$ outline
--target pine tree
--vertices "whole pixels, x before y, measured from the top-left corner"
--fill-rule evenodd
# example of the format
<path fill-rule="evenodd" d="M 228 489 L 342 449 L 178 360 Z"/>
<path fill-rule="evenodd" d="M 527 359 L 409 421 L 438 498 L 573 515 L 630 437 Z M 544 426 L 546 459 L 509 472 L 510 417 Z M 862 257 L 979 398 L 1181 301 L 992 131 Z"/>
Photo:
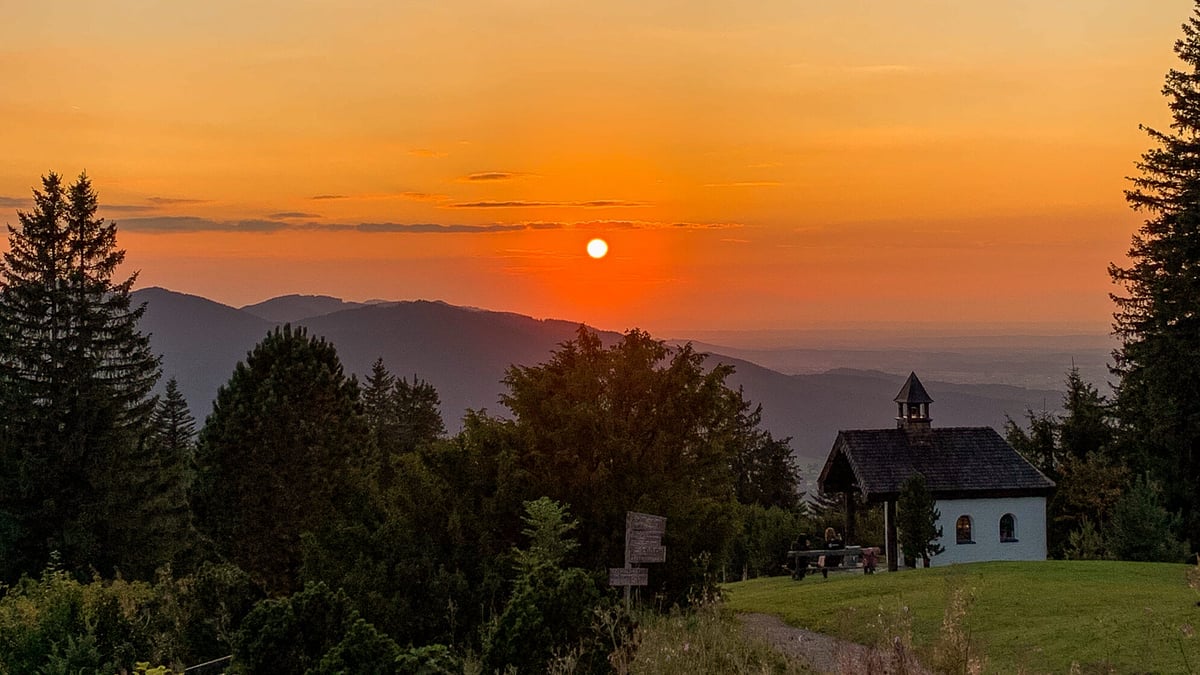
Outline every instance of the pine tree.
<path fill-rule="evenodd" d="M 105 526 L 111 515 L 106 495 L 122 488 L 129 475 L 125 462 L 129 449 L 142 442 L 153 401 L 149 394 L 158 376 L 159 365 L 137 323 L 145 307 L 131 307 L 130 292 L 137 274 L 117 283 L 113 278 L 126 253 L 116 246 L 116 226 L 96 216 L 97 198 L 85 173 L 68 187 L 52 172 L 42 179 L 42 190 L 35 190 L 33 211 L 18 213 L 20 228 L 9 227 L 9 249 L 0 265 L 0 322 L 5 328 L 0 346 L 0 382 L 14 414 L 6 421 L 5 469 L 13 476 L 0 505 L 19 525 L 21 533 L 8 573 L 39 568 L 52 550 L 59 550 L 68 569 L 104 568 L 113 549 L 105 540 Z"/>
<path fill-rule="evenodd" d="M 365 484 L 364 467 L 368 441 L 358 397 L 358 381 L 345 375 L 334 346 L 322 339 L 310 338 L 303 329 L 286 326 L 269 333 L 236 368 L 228 383 L 220 388 L 212 412 L 201 431 L 196 453 L 197 471 L 192 500 L 198 529 L 212 540 L 218 551 L 232 559 L 272 593 L 295 590 L 301 558 L 301 536 L 336 518 L 370 486 Z"/>
<path fill-rule="evenodd" d="M 1163 92 L 1173 117 L 1169 132 L 1143 127 L 1155 146 L 1143 154 L 1126 200 L 1147 219 L 1132 238 L 1128 266 L 1110 265 L 1110 275 L 1122 291 L 1114 294 L 1114 330 L 1123 343 L 1115 354 L 1114 372 L 1120 377 L 1117 401 L 1127 458 L 1138 469 L 1149 470 L 1164 487 L 1167 510 L 1182 510 L 1186 537 L 1200 544 L 1200 300 L 1200 1 L 1183 27 L 1183 37 L 1175 43 L 1175 51 L 1184 66 L 1168 71 Z"/>
<path fill-rule="evenodd" d="M 412 452 L 445 435 L 445 428 L 439 408 L 440 398 L 436 390 L 431 384 L 414 376 L 411 384 L 406 378 L 396 379 L 393 390 L 393 404 L 396 412 L 398 424 L 399 448 L 400 452 Z"/>

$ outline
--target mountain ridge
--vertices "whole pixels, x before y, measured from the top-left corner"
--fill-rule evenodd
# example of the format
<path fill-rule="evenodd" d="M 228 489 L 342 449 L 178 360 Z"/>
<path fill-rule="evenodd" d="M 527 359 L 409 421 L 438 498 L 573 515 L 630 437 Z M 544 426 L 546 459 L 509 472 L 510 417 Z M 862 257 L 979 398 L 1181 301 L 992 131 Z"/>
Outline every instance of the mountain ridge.
<path fill-rule="evenodd" d="M 539 319 L 516 313 L 459 307 L 442 301 L 421 300 L 351 304 L 329 296 L 282 296 L 307 298 L 300 303 L 271 303 L 272 299 L 256 305 L 301 311 L 316 304 L 334 311 L 290 321 L 335 344 L 346 371 L 363 378 L 378 357 L 397 377 L 417 377 L 432 384 L 440 393 L 442 413 L 448 428 L 456 431 L 466 410 L 486 409 L 498 415 L 506 412 L 499 404 L 506 369 L 513 365 L 534 365 L 544 362 L 561 343 L 574 338 L 582 323 L 558 319 Z M 841 367 L 820 373 L 786 374 L 734 356 L 706 352 L 706 362 L 731 364 L 736 369 L 727 382 L 742 389 L 750 401 L 762 405 L 764 426 L 777 437 L 791 437 L 793 448 L 801 462 L 822 462 L 839 429 L 888 427 L 894 424 L 892 399 L 907 374 Z M 147 303 L 140 328 L 149 334 L 153 350 L 163 356 L 164 379 L 174 376 L 198 420 L 207 415 L 218 388 L 227 381 L 234 368 L 269 331 L 283 323 L 201 297 L 154 287 L 133 292 L 134 304 Z M 958 384 L 922 377 L 935 400 L 932 412 L 935 422 L 947 426 L 1002 426 L 1007 415 L 1018 419 L 1026 409 L 1040 409 L 1046 401 L 1060 401 L 1059 391 L 998 384 Z M 605 345 L 618 341 L 622 334 L 612 331 L 597 331 Z"/>

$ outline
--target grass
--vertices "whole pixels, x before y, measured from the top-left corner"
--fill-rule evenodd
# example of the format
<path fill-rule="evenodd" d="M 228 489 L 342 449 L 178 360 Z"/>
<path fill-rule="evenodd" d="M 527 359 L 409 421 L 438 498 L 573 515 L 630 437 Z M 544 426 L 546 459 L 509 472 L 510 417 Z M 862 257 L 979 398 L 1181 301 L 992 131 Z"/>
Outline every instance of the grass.
<path fill-rule="evenodd" d="M 643 613 L 635 638 L 637 645 L 636 655 L 630 664 L 615 664 L 617 672 L 663 675 L 698 675 L 706 673 L 800 674 L 809 672 L 797 664 L 789 662 L 764 642 L 747 638 L 733 612 L 719 606 L 707 605 L 688 611 L 673 610 L 666 616 L 649 612 Z"/>
<path fill-rule="evenodd" d="M 787 623 L 867 644 L 878 641 L 880 618 L 905 613 L 911 620 L 913 644 L 930 664 L 949 599 L 957 588 L 970 599 L 966 618 L 960 621 L 973 650 L 985 654 L 985 672 L 1069 672 L 1075 663 L 1085 672 L 1200 673 L 1200 640 L 1193 627 L 1200 627 L 1200 594 L 1186 586 L 1187 565 L 1101 561 L 1047 561 L 1039 562 L 971 564 L 873 575 L 834 575 L 827 579 L 810 577 L 798 582 L 782 576 L 725 585 L 727 607 L 738 612 L 758 612 L 778 615 Z"/>

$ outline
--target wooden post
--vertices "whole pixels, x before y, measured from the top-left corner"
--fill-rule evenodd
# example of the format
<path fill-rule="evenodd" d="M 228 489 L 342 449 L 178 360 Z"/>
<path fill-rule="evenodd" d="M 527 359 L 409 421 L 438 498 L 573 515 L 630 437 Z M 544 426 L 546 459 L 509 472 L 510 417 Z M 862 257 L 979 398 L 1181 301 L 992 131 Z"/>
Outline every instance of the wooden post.
<path fill-rule="evenodd" d="M 893 500 L 888 500 L 885 509 L 886 549 L 888 572 L 896 572 L 898 569 L 898 550 L 896 530 L 896 502 Z"/>

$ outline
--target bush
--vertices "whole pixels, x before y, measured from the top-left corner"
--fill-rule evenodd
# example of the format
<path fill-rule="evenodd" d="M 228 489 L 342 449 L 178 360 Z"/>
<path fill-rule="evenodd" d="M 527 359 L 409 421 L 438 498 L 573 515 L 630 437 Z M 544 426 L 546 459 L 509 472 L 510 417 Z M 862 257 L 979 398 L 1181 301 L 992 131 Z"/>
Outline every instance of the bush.
<path fill-rule="evenodd" d="M 344 592 L 333 592 L 323 583 L 309 585 L 302 591 L 288 598 L 266 600 L 256 605 L 243 622 L 234 643 L 234 663 L 239 670 L 247 675 L 279 673 L 303 673 L 319 664 L 322 658 L 342 641 L 358 616 Z"/>
<path fill-rule="evenodd" d="M 1119 560 L 1158 562 L 1183 562 L 1188 554 L 1188 547 L 1174 536 L 1180 522 L 1179 516 L 1171 514 L 1161 505 L 1159 487 L 1146 476 L 1140 476 L 1115 505 L 1108 532 L 1107 542 L 1109 551 Z"/>
<path fill-rule="evenodd" d="M 152 651 L 155 629 L 147 609 L 153 596 L 153 587 L 142 582 L 100 581 L 82 584 L 53 564 L 37 580 L 25 576 L 14 586 L 0 589 L 0 673 L 68 673 L 127 670 L 132 669 L 136 656 Z"/>
<path fill-rule="evenodd" d="M 729 562 L 734 575 L 744 580 L 753 577 L 786 573 L 786 554 L 798 534 L 805 529 L 806 519 L 799 513 L 776 507 L 767 508 L 757 505 L 742 505 L 738 510 L 742 528 L 733 543 Z"/>

